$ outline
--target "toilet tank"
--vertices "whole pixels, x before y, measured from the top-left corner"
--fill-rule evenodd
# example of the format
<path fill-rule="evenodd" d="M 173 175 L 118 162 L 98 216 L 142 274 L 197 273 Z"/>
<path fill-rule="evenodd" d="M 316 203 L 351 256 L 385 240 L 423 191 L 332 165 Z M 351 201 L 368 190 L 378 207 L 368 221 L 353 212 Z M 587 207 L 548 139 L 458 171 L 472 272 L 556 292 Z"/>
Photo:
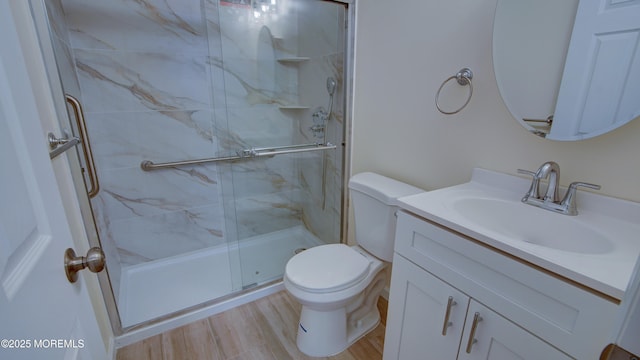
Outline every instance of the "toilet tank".
<path fill-rule="evenodd" d="M 388 262 L 392 261 L 395 237 L 396 212 L 398 208 L 397 198 L 424 192 L 424 190 L 381 175 L 369 172 L 355 174 L 349 181 L 349 185 L 354 214 L 355 228 L 355 241 L 363 248 L 380 259 Z"/>

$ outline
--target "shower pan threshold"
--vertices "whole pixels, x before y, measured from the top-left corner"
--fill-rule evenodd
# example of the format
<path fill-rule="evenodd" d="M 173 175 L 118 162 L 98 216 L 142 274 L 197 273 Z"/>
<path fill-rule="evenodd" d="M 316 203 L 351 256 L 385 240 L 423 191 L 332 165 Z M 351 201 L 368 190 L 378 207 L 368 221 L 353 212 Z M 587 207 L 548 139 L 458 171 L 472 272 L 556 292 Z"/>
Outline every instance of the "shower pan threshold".
<path fill-rule="evenodd" d="M 237 244 L 217 246 L 151 262 L 129 266 L 122 269 L 119 305 L 119 311 L 123 328 L 129 327 L 219 298 L 238 291 L 281 279 L 287 261 L 301 248 L 307 248 L 324 244 L 301 225 L 290 228 L 241 240 Z"/>

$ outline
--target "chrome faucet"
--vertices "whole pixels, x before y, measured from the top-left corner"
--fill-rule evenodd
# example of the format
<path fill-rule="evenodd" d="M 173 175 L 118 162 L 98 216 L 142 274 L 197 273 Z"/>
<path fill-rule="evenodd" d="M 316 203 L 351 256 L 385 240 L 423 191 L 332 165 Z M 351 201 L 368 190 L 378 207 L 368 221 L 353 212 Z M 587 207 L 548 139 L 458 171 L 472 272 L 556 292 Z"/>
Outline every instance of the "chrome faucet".
<path fill-rule="evenodd" d="M 579 186 L 598 190 L 602 187 L 598 185 L 581 182 L 575 182 L 571 183 L 565 194 L 564 198 L 560 202 L 558 192 L 560 173 L 559 165 L 552 161 L 543 163 L 538 170 L 534 172 L 528 170 L 518 169 L 518 173 L 529 175 L 533 178 L 530 188 L 521 200 L 524 203 L 563 214 L 570 215 L 578 215 L 576 201 L 576 191 Z M 547 187 L 544 197 L 540 197 L 540 180 L 548 178 Z"/>
<path fill-rule="evenodd" d="M 560 169 L 558 164 L 554 162 L 550 161 L 551 162 L 545 162 L 537 171 L 537 177 L 540 179 L 544 179 L 548 177 L 548 181 L 547 190 L 545 195 L 543 199 L 544 202 L 552 201 L 553 202 L 558 202 L 559 198 L 558 195 L 558 191 L 560 175 Z"/>
<path fill-rule="evenodd" d="M 558 188 L 560 171 L 558 163 L 551 162 L 545 162 L 538 170 L 534 172 L 522 169 L 518 169 L 518 173 L 530 175 L 533 179 L 529 190 L 522 199 L 522 202 L 529 203 L 530 200 L 545 201 L 549 201 L 558 202 Z M 549 179 L 546 193 L 544 197 L 540 197 L 540 179 L 550 178 Z"/>

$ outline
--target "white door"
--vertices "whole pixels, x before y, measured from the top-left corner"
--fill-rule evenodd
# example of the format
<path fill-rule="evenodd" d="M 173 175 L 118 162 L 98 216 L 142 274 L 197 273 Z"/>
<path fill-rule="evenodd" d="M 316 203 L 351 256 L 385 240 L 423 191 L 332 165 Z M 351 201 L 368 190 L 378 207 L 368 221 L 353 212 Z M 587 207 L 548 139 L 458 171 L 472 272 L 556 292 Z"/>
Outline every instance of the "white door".
<path fill-rule="evenodd" d="M 638 100 L 640 96 L 640 32 L 640 0 L 589 0 L 579 2 L 555 112 L 554 118 L 563 120 L 553 123 L 550 135 L 555 138 L 564 138 L 583 134 L 604 133 L 640 115 Z"/>
<path fill-rule="evenodd" d="M 46 79 L 33 65 L 39 57 L 33 26 L 28 27 L 30 16 L 26 1 L 0 0 L 0 307 L 0 359 L 106 359 L 106 352 L 82 276 L 74 285 L 66 280 L 63 264 L 63 255 L 66 248 L 73 247 L 70 231 L 53 169 L 56 162 L 65 159 L 49 159 L 46 143 L 46 132 L 53 130 L 57 121 L 52 111 L 48 119 L 41 118 L 42 103 L 51 102 L 52 98 L 42 98 L 42 90 L 37 100 L 29 76 L 38 77 L 37 86 L 48 86 Z M 20 45 L 36 46 L 35 50 Z M 20 25 L 20 37 L 15 25 Z"/>

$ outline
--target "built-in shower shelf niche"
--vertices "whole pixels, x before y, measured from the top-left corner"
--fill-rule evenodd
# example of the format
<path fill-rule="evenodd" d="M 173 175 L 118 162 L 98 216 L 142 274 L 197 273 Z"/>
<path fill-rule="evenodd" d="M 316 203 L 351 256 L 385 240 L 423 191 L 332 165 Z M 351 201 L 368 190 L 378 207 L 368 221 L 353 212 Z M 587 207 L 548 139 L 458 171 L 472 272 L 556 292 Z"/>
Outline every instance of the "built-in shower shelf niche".
<path fill-rule="evenodd" d="M 309 106 L 299 105 L 287 105 L 285 106 L 279 106 L 278 108 L 281 110 L 306 110 L 311 108 Z"/>
<path fill-rule="evenodd" d="M 308 57 L 281 57 L 283 58 L 278 58 L 277 61 L 282 64 L 299 64 L 310 60 L 310 58 Z"/>

